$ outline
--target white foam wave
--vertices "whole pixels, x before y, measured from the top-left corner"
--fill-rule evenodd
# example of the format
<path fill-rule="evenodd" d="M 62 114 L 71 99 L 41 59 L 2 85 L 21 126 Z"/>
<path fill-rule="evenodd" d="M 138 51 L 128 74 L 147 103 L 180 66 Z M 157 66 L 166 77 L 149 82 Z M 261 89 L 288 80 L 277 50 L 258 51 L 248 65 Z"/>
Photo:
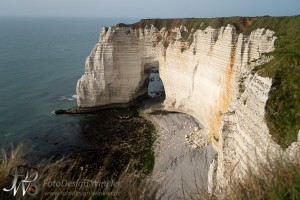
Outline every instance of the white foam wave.
<path fill-rule="evenodd" d="M 71 97 L 69 96 L 62 96 L 58 99 L 61 101 L 72 101 L 77 99 L 77 95 L 72 95 Z"/>
<path fill-rule="evenodd" d="M 6 132 L 5 134 L 4 132 L 4 137 L 8 137 L 14 134 L 15 133 L 10 132 Z"/>
<path fill-rule="evenodd" d="M 11 133 L 8 133 L 4 134 L 5 137 L 7 137 L 11 135 Z"/>

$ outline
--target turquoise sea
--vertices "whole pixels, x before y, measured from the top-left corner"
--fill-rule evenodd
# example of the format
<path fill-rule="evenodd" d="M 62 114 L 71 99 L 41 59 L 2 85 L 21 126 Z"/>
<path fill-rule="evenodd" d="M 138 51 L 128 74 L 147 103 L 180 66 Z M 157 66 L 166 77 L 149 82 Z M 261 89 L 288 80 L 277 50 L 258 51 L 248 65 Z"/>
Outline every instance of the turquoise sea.
<path fill-rule="evenodd" d="M 98 40 L 100 31 L 103 26 L 114 25 L 121 22 L 126 23 L 134 23 L 137 19 L 116 19 L 86 18 L 82 19 L 76 18 L 0 18 L 0 148 L 9 148 L 23 142 L 28 152 L 34 151 L 35 154 L 41 156 L 63 151 L 64 153 L 68 153 L 83 144 L 81 136 L 81 120 L 85 120 L 81 116 L 69 115 L 54 115 L 53 111 L 59 109 L 65 109 L 76 105 L 76 101 L 74 97 L 75 93 L 76 82 L 80 78 L 84 71 L 84 63 L 91 50 Z"/>

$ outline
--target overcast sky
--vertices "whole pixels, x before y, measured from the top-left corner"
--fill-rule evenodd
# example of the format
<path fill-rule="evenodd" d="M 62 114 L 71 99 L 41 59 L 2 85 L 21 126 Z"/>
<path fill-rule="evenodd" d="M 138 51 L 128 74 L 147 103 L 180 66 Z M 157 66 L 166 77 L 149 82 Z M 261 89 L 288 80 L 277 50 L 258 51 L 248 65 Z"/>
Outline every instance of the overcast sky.
<path fill-rule="evenodd" d="M 300 15 L 300 0 L 147 0 L 105 0 L 107 1 L 99 0 L 0 0 L 0 16 L 55 16 L 78 17 L 110 17 L 145 18 L 164 18 L 187 17 L 208 17 L 231 16 L 257 16 L 268 15 L 275 16 L 296 15 Z"/>

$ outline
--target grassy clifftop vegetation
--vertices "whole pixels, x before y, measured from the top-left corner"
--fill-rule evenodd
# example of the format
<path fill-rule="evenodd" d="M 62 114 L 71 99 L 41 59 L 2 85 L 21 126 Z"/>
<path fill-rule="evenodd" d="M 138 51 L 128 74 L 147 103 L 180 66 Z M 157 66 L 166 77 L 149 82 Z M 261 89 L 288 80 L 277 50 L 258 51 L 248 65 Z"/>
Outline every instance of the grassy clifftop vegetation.
<path fill-rule="evenodd" d="M 277 38 L 275 45 L 275 51 L 269 54 L 275 58 L 272 61 L 255 69 L 260 75 L 265 76 L 272 77 L 274 81 L 272 87 L 266 107 L 266 120 L 271 133 L 276 141 L 284 148 L 296 140 L 298 132 L 300 128 L 300 16 L 282 17 L 272 17 L 268 16 L 258 17 L 236 17 L 214 18 L 194 18 L 172 19 L 144 19 L 132 25 L 125 25 L 134 28 L 144 28 L 147 26 L 153 25 L 159 29 L 165 27 L 169 30 L 175 27 L 179 27 L 183 24 L 187 29 L 187 33 L 183 34 L 184 38 L 191 43 L 193 39 L 192 34 L 198 29 L 203 30 L 209 26 L 217 28 L 231 24 L 235 26 L 238 33 L 242 33 L 248 35 L 254 30 L 261 28 L 266 28 L 274 31 Z"/>
<path fill-rule="evenodd" d="M 275 18 L 273 17 L 263 18 L 253 24 L 253 28 L 267 26 L 265 27 L 275 31 L 275 36 L 278 38 L 275 43 L 275 51 L 269 54 L 274 55 L 274 59 L 259 68 L 259 74 L 273 78 L 273 82 L 272 89 L 269 95 L 269 99 L 266 106 L 266 117 L 271 134 L 273 135 L 275 139 L 282 147 L 286 147 L 292 142 L 296 141 L 297 133 L 300 128 L 300 16 L 295 16 L 293 17 L 279 17 Z"/>

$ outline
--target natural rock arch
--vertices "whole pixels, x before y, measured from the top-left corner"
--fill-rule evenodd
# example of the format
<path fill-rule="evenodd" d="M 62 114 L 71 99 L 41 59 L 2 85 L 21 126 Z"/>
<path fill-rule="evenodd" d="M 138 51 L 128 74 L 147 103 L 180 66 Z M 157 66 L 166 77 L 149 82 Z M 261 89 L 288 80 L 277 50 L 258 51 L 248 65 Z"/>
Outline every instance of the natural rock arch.
<path fill-rule="evenodd" d="M 143 90 L 145 94 L 146 94 L 151 98 L 153 98 L 160 97 L 164 99 L 165 97 L 165 92 L 164 85 L 159 73 L 159 62 L 157 61 L 154 62 L 145 64 L 143 68 L 144 68 L 144 82 L 143 86 L 141 90 Z"/>

